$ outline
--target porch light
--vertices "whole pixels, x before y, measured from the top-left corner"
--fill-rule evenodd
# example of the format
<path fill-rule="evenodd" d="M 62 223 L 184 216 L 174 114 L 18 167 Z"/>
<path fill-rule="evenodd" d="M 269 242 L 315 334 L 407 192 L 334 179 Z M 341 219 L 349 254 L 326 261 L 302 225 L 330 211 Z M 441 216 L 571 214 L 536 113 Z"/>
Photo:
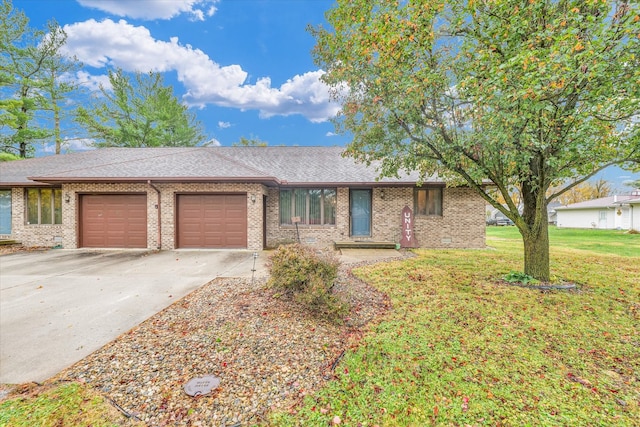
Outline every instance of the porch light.
<path fill-rule="evenodd" d="M 70 203 L 71 197 L 69 193 L 66 193 L 65 196 L 65 201 L 66 203 Z"/>
<path fill-rule="evenodd" d="M 252 203 L 255 203 L 256 202 L 256 198 L 255 194 L 252 194 L 250 198 Z"/>
<path fill-rule="evenodd" d="M 383 199 L 385 198 L 385 193 L 384 189 L 380 189 L 380 198 Z"/>

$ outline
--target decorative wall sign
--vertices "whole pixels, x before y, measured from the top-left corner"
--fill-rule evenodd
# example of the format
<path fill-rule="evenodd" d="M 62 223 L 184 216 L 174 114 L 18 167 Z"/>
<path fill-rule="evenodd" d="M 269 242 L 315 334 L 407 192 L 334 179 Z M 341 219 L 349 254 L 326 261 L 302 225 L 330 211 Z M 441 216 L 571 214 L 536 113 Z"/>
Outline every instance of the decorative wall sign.
<path fill-rule="evenodd" d="M 212 376 L 206 376 L 194 378 L 190 380 L 186 383 L 184 387 L 184 391 L 190 396 L 197 396 L 209 394 L 213 389 L 217 388 L 220 384 L 220 380 L 218 377 Z"/>
<path fill-rule="evenodd" d="M 418 247 L 418 243 L 414 233 L 414 217 L 412 209 L 408 206 L 405 206 L 402 211 L 401 216 L 401 239 L 400 244 L 402 248 L 414 248 Z"/>

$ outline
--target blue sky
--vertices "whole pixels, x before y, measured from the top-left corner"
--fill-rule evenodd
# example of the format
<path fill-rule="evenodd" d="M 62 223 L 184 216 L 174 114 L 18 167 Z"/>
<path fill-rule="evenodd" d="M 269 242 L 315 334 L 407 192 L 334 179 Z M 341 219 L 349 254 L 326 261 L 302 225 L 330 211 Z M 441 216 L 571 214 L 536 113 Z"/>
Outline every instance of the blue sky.
<path fill-rule="evenodd" d="M 203 125 L 209 138 L 222 145 L 230 145 L 242 138 L 258 138 L 272 145 L 347 145 L 349 137 L 335 135 L 333 124 L 329 120 L 340 107 L 330 101 L 327 89 L 319 79 L 322 73 L 313 62 L 311 54 L 314 41 L 305 27 L 325 23 L 324 14 L 334 3 L 328 0 L 13 0 L 14 7 L 23 10 L 34 28 L 44 28 L 48 20 L 55 18 L 68 34 L 67 53 L 76 56 L 85 64 L 79 76 L 90 88 L 107 82 L 107 70 L 116 66 L 128 71 L 157 71 L 163 74 L 165 82 L 173 87 L 175 95 L 189 104 Z M 619 191 L 629 191 L 622 183 L 640 176 L 612 166 L 596 176 L 611 181 Z"/>
<path fill-rule="evenodd" d="M 13 0 L 14 7 L 23 10 L 34 28 L 44 28 L 48 19 L 55 18 L 68 34 L 66 53 L 76 56 L 84 65 L 80 77 L 90 88 L 105 82 L 108 68 L 119 67 L 127 71 L 161 71 L 166 83 L 172 85 L 175 94 L 189 105 L 203 124 L 207 135 L 222 145 L 230 145 L 241 137 L 262 139 L 272 145 L 346 145 L 347 137 L 334 135 L 334 126 L 328 121 L 340 108 L 330 101 L 327 89 L 319 79 L 322 73 L 314 64 L 310 53 L 315 42 L 305 27 L 324 23 L 324 12 L 332 6 L 331 0 L 142 0 L 128 1 L 106 0 Z"/>

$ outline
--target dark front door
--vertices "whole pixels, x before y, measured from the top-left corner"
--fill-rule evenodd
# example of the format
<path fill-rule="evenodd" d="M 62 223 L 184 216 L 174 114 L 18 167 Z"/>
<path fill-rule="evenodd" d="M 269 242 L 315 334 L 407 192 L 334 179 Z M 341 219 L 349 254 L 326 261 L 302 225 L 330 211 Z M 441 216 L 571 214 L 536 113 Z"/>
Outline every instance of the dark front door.
<path fill-rule="evenodd" d="M 350 190 L 350 206 L 351 228 L 351 236 L 371 236 L 371 190 L 358 190 Z"/>

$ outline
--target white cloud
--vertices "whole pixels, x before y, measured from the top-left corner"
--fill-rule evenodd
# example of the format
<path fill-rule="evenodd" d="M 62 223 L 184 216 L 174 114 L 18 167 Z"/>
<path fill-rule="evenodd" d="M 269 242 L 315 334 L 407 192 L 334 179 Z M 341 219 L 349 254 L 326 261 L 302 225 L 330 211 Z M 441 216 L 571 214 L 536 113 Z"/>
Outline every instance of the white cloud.
<path fill-rule="evenodd" d="M 219 0 L 156 0 L 134 1 L 112 0 L 77 0 L 83 6 L 98 9 L 118 16 L 149 20 L 158 19 L 170 19 L 181 14 L 186 13 L 190 15 L 192 19 L 202 21 L 205 19 L 205 15 L 209 17 L 213 15 L 217 9 L 215 5 Z"/>
<path fill-rule="evenodd" d="M 330 137 L 337 136 L 337 134 L 333 132 L 330 131 L 325 134 L 326 137 Z"/>
<path fill-rule="evenodd" d="M 233 125 L 229 122 L 219 121 L 218 123 L 218 127 L 221 129 L 225 129 L 230 127 Z"/>
<path fill-rule="evenodd" d="M 202 145 L 209 146 L 221 146 L 221 145 L 220 141 L 215 138 L 211 138 L 211 139 L 207 141 Z"/>
<path fill-rule="evenodd" d="M 77 83 L 91 91 L 98 91 L 101 85 L 102 86 L 109 91 L 111 88 L 111 84 L 108 75 L 92 75 L 85 71 L 77 71 L 75 78 Z"/>
<path fill-rule="evenodd" d="M 177 37 L 164 41 L 154 39 L 147 28 L 130 24 L 123 20 L 116 22 L 108 19 L 98 22 L 93 19 L 63 27 L 68 37 L 65 48 L 68 54 L 77 56 L 79 60 L 92 67 L 116 66 L 128 71 L 151 71 L 162 72 L 175 71 L 186 89 L 185 100 L 189 105 L 203 107 L 208 104 L 250 110 L 259 110 L 261 117 L 266 118 L 277 115 L 286 116 L 294 114 L 301 114 L 313 122 L 324 122 L 339 112 L 339 105 L 330 101 L 328 88 L 320 79 L 324 72 L 319 70 L 297 75 L 278 87 L 272 87 L 270 77 L 259 78 L 255 84 L 246 84 L 248 73 L 238 65 L 221 66 L 209 58 L 204 52 L 189 45 L 180 44 Z"/>
<path fill-rule="evenodd" d="M 70 152 L 85 151 L 95 149 L 94 142 L 96 142 L 92 139 L 84 138 L 65 138 L 62 142 L 61 150 L 64 154 L 66 152 Z M 46 153 L 55 153 L 55 142 L 45 143 L 42 150 Z"/>

